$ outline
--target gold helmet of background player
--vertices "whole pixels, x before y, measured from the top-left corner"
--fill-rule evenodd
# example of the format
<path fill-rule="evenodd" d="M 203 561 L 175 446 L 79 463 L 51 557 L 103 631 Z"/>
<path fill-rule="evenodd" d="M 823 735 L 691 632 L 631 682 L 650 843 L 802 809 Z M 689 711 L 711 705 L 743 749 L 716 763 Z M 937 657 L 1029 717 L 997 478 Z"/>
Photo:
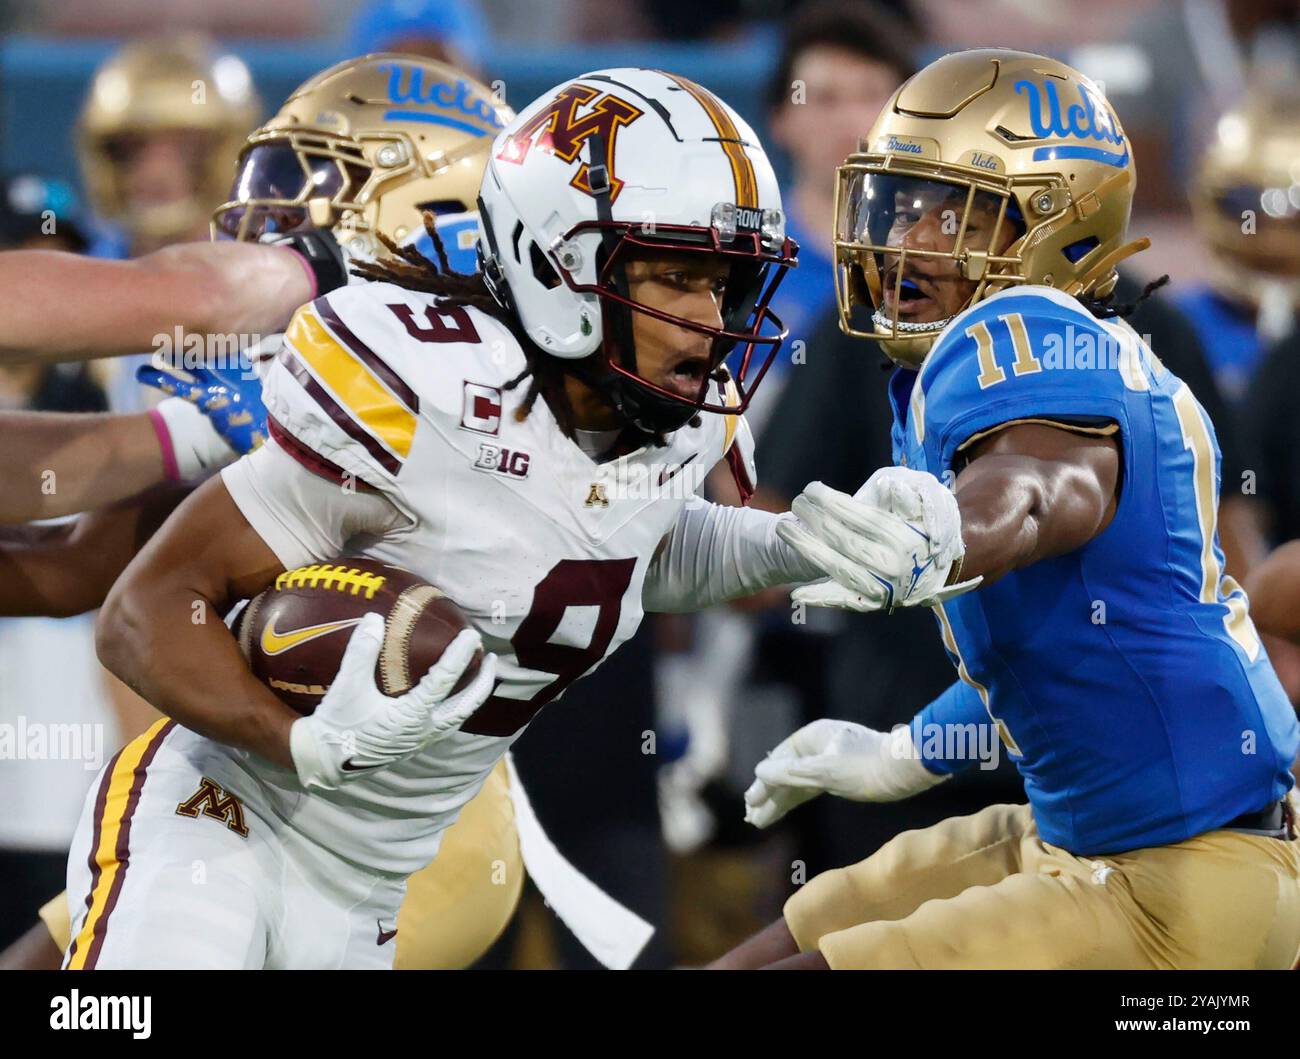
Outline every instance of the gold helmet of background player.
<path fill-rule="evenodd" d="M 1198 233 L 1210 252 L 1212 281 L 1218 289 L 1249 306 L 1262 310 L 1270 297 L 1282 299 L 1282 311 L 1289 314 L 1300 302 L 1300 89 L 1253 90 L 1241 104 L 1219 118 L 1214 139 L 1199 158 L 1192 186 L 1193 215 Z"/>
<path fill-rule="evenodd" d="M 1114 289 L 1117 262 L 1149 245 L 1148 239 L 1125 243 L 1136 172 L 1128 142 L 1111 107 L 1093 82 L 1067 65 L 1038 55 L 999 48 L 947 54 L 919 72 L 895 92 L 856 152 L 837 171 L 835 247 L 837 299 L 843 331 L 876 340 L 894 360 L 917 366 L 956 309 L 944 312 L 935 297 L 937 284 L 963 282 L 974 286 L 962 309 L 1012 284 L 1045 284 L 1070 294 L 1103 297 Z"/>
<path fill-rule="evenodd" d="M 392 53 L 369 55 L 337 64 L 301 85 L 270 120 L 249 137 L 241 154 L 231 198 L 213 216 L 214 231 L 245 240 L 269 231 L 286 231 L 303 226 L 329 227 L 354 254 L 372 254 L 378 249 L 377 232 L 399 243 L 420 226 L 421 209 L 440 214 L 474 211 L 482 175 L 495 134 L 514 117 L 512 111 L 495 100 L 491 89 L 450 66 L 417 56 Z"/>
<path fill-rule="evenodd" d="M 96 72 L 77 125 L 77 146 L 84 181 L 91 206 L 99 216 L 121 224 L 132 237 L 162 241 L 193 236 L 227 192 L 230 169 L 248 132 L 255 127 L 263 112 L 248 69 L 238 57 L 221 51 L 203 36 L 185 34 L 129 43 L 112 55 Z M 173 133 L 194 134 L 183 146 L 191 168 L 182 193 L 152 201 L 131 185 L 130 161 L 149 138 Z"/>

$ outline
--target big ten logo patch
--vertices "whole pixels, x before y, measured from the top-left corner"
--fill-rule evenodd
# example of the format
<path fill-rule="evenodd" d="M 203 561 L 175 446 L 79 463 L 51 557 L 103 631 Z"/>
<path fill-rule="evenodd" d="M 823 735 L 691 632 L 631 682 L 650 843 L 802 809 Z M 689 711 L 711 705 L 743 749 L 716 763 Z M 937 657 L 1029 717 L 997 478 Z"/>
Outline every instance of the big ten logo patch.
<path fill-rule="evenodd" d="M 499 431 L 502 409 L 502 391 L 496 387 L 465 381 L 464 386 L 462 419 L 460 425 L 462 429 L 495 436 Z"/>
<path fill-rule="evenodd" d="M 521 479 L 528 477 L 531 457 L 528 452 L 511 449 L 489 443 L 481 443 L 473 467 L 478 470 L 514 478 Z"/>
<path fill-rule="evenodd" d="M 177 815 L 195 819 L 202 815 L 225 823 L 228 829 L 244 837 L 249 836 L 242 801 L 236 796 L 227 792 L 218 784 L 206 777 L 202 777 L 198 790 L 175 808 Z"/>

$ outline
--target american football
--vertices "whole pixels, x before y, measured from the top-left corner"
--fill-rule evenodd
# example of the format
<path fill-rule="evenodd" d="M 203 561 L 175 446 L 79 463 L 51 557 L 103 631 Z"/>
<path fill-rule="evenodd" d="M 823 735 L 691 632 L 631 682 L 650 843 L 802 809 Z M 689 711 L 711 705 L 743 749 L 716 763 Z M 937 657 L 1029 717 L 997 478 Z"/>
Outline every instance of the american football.
<path fill-rule="evenodd" d="M 253 672 L 287 704 L 306 716 L 312 713 L 334 678 L 353 629 L 366 613 L 381 613 L 386 621 L 383 643 L 375 672 L 377 686 L 388 696 L 399 696 L 412 688 L 468 622 L 457 606 L 438 589 L 407 571 L 379 562 L 358 559 L 332 564 L 315 564 L 286 572 L 238 613 L 231 628 Z M 477 670 L 481 649 L 457 685 L 456 691 L 467 684 Z"/>

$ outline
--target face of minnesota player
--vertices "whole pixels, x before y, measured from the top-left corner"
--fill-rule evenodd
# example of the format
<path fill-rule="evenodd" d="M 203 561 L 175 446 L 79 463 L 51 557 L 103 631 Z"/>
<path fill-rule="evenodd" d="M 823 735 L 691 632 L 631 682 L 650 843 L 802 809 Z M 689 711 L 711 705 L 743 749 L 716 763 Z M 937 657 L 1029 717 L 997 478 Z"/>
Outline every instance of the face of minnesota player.
<path fill-rule="evenodd" d="M 931 323 L 951 318 L 964 308 L 978 284 L 962 276 L 956 259 L 945 256 L 907 256 L 902 272 L 902 283 L 896 288 L 901 257 L 884 253 L 883 309 L 892 319 L 896 310 L 900 322 Z M 966 198 L 966 189 L 931 181 L 911 180 L 894 192 L 893 215 L 885 241 L 885 246 L 950 254 L 955 247 Z M 999 201 L 992 195 L 978 193 L 967 219 L 962 245 L 965 249 L 1003 253 L 1018 236 L 1013 225 L 1004 218 L 998 225 Z"/>
<path fill-rule="evenodd" d="M 722 304 L 732 266 L 723 259 L 704 253 L 690 251 L 642 253 L 627 261 L 626 272 L 630 298 L 639 304 L 713 328 L 723 327 Z M 632 334 L 636 352 L 636 372 L 649 381 L 683 397 L 695 400 L 711 367 L 712 337 L 638 312 L 632 312 Z"/>

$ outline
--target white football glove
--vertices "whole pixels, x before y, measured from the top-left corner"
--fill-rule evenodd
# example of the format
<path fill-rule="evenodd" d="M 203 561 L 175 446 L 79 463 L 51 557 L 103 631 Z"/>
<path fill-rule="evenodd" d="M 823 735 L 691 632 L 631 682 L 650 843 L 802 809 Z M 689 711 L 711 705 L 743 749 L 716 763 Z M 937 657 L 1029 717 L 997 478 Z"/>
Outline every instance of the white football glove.
<path fill-rule="evenodd" d="M 313 714 L 293 722 L 290 731 L 290 751 L 300 782 L 308 789 L 331 790 L 405 758 L 456 729 L 490 696 L 495 679 L 496 655 L 486 653 L 473 680 L 461 691 L 451 694 L 482 642 L 477 631 L 465 629 L 450 643 L 439 660 L 409 692 L 397 697 L 386 696 L 376 684 L 374 673 L 384 634 L 384 620 L 380 614 L 366 614 L 353 632 L 334 681 Z"/>
<path fill-rule="evenodd" d="M 761 829 L 770 826 L 792 809 L 825 791 L 853 801 L 882 802 L 904 800 L 950 778 L 930 772 L 921 762 L 907 725 L 899 725 L 890 733 L 879 732 L 851 722 L 822 719 L 806 725 L 785 739 L 755 769 L 756 779 L 745 793 L 746 821 Z"/>
<path fill-rule="evenodd" d="M 964 554 L 959 507 L 953 494 L 932 474 L 892 466 L 876 471 L 852 498 L 815 481 L 791 505 L 797 520 L 786 520 L 776 526 L 778 535 L 806 559 L 826 570 L 831 579 L 794 590 L 793 600 L 809 605 L 861 611 L 888 610 L 901 606 L 931 606 L 977 587 L 980 577 L 949 586 L 948 578 Z"/>

